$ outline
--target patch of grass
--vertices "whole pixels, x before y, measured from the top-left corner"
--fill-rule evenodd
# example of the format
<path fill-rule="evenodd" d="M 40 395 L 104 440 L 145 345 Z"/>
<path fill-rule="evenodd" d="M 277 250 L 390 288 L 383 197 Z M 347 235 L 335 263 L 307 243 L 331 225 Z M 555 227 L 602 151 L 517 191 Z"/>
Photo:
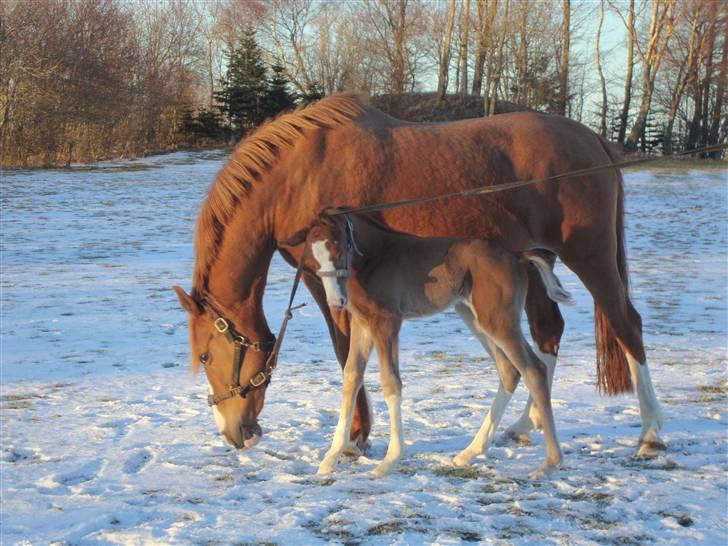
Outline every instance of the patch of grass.
<path fill-rule="evenodd" d="M 370 536 L 386 535 L 400 533 L 403 531 L 404 525 L 401 521 L 395 520 L 382 523 L 369 528 L 366 534 Z"/>
<path fill-rule="evenodd" d="M 468 480 L 481 478 L 486 479 L 492 478 L 492 474 L 488 471 L 484 471 L 474 467 L 439 466 L 432 469 L 433 474 L 440 477 Z"/>
<path fill-rule="evenodd" d="M 480 542 L 482 539 L 481 534 L 470 531 L 461 529 L 446 529 L 445 532 L 456 536 L 461 540 L 465 542 Z"/>
<path fill-rule="evenodd" d="M 676 520 L 678 524 L 684 527 L 690 527 L 694 524 L 694 520 L 692 518 L 689 514 L 681 513 L 674 513 L 666 511 L 659 511 L 658 514 L 664 517 L 670 517 Z"/>

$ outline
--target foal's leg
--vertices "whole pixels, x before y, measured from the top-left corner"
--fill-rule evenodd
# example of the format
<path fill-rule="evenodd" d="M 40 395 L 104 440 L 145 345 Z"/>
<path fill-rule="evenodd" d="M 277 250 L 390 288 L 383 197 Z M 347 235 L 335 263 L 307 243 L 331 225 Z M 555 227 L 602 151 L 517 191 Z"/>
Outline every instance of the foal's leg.
<path fill-rule="evenodd" d="M 505 355 L 475 322 L 475 318 L 469 306 L 462 303 L 455 304 L 455 310 L 480 342 L 496 363 L 500 380 L 497 394 L 479 430 L 468 447 L 463 450 L 452 461 L 457 466 L 468 466 L 474 457 L 485 453 L 491 443 L 498 425 L 518 383 L 520 375 Z"/>
<path fill-rule="evenodd" d="M 388 408 L 390 419 L 390 437 L 387 452 L 384 459 L 373 472 L 375 476 L 381 476 L 389 472 L 402 456 L 404 452 L 404 445 L 401 412 L 401 391 L 402 385 L 399 371 L 398 350 L 398 338 L 400 324 L 393 323 L 385 325 L 379 325 L 375 337 L 375 344 L 380 367 L 381 382 L 384 398 Z"/>
<path fill-rule="evenodd" d="M 323 474 L 333 472 L 340 456 L 346 447 L 349 441 L 352 420 L 356 396 L 362 385 L 364 371 L 371 351 L 372 343 L 369 330 L 354 319 L 352 325 L 350 349 L 345 367 L 342 394 L 342 402 L 339 419 L 331 446 L 319 466 L 318 473 Z"/>
<path fill-rule="evenodd" d="M 340 363 L 343 370 L 347 360 L 349 348 L 349 327 L 343 332 L 332 316 L 331 310 L 326 301 L 326 295 L 320 280 L 312 274 L 304 273 L 303 279 L 309 291 L 319 307 L 325 319 L 334 348 L 337 359 Z M 367 439 L 371 429 L 372 418 L 371 409 L 365 386 L 362 386 L 357 395 L 356 405 L 352 423 L 351 438 L 344 451 L 358 456 L 367 444 Z M 339 320 L 350 321 L 346 311 L 341 311 L 342 315 Z"/>
<path fill-rule="evenodd" d="M 564 321 L 557 304 L 548 297 L 542 280 L 536 269 L 532 266 L 527 268 L 528 272 L 528 291 L 526 299 L 525 308 L 529 324 L 531 336 L 535 344 L 538 357 L 547 366 L 549 387 L 552 386 L 560 341 L 564 330 Z M 523 443 L 528 443 L 530 439 L 530 432 L 543 428 L 539 411 L 533 403 L 533 398 L 529 395 L 525 408 L 519 419 L 506 430 L 504 437 Z"/>
<path fill-rule="evenodd" d="M 546 446 L 546 461 L 542 471 L 547 474 L 561 465 L 562 455 L 557 437 L 551 402 L 546 366 L 538 359 L 521 333 L 517 322 L 511 325 L 510 334 L 494 336 L 495 341 L 508 357 L 513 364 L 520 372 L 541 415 Z"/>

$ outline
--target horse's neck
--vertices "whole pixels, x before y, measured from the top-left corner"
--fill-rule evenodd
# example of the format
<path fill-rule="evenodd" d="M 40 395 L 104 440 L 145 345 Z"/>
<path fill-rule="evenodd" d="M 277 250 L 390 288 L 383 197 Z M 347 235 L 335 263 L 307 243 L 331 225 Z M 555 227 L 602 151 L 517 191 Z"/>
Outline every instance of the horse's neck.
<path fill-rule="evenodd" d="M 250 215 L 240 211 L 226 228 L 223 242 L 209 276 L 207 289 L 219 302 L 232 312 L 234 318 L 240 321 L 239 327 L 243 327 L 262 336 L 268 335 L 269 331 L 262 308 L 262 301 L 269 266 L 275 249 L 270 234 L 270 229 L 261 223 L 255 224 Z"/>

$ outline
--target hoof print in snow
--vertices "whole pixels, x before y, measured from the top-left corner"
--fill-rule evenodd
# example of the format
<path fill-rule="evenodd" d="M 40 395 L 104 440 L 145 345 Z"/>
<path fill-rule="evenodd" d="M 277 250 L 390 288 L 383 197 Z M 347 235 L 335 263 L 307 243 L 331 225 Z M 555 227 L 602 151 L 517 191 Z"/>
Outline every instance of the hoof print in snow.
<path fill-rule="evenodd" d="M 137 473 L 148 464 L 152 457 L 151 453 L 147 450 L 143 449 L 128 457 L 123 466 L 123 472 L 127 474 L 133 474 Z"/>

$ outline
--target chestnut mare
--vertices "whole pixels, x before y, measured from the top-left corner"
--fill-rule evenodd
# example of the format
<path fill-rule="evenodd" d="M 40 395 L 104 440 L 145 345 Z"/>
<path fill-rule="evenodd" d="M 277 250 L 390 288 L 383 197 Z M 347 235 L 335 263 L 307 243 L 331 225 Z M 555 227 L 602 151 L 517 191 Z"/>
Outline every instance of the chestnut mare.
<path fill-rule="evenodd" d="M 195 261 L 191 295 L 175 287 L 182 306 L 188 311 L 192 367 L 202 362 L 213 395 L 246 391 L 246 397 L 233 396 L 212 407 L 219 430 L 238 449 L 256 444 L 261 434 L 257 418 L 263 406 L 267 379 L 253 389 L 250 383 L 267 369 L 268 347 L 273 338 L 263 313 L 262 300 L 270 260 L 277 249 L 291 265 L 297 262 L 304 246 L 282 249 L 279 244 L 312 222 L 324 206 L 358 206 L 465 190 L 480 186 L 538 178 L 613 162 L 605 142 L 585 126 L 562 117 L 532 113 L 516 113 L 450 123 L 420 124 L 398 121 L 365 104 L 355 95 L 341 93 L 270 121 L 240 142 L 211 186 L 199 214 L 195 239 Z M 627 270 L 623 236 L 623 192 L 620 172 L 616 169 L 571 177 L 480 197 L 454 198 L 378 213 L 377 218 L 391 229 L 423 236 L 447 236 L 490 240 L 513 252 L 536 247 L 555 253 L 583 282 L 595 300 L 598 384 L 603 392 L 616 393 L 636 387 L 642 423 L 638 454 L 647 456 L 664 447 L 659 438 L 662 417 L 645 360 L 640 317 L 629 300 Z M 537 273 L 530 272 L 526 311 L 539 357 L 553 369 L 564 324 L 556 304 L 549 299 Z M 325 317 L 339 362 L 344 366 L 349 346 L 349 318 L 345 312 L 330 313 L 320 280 L 308 273 L 303 278 Z M 360 443 L 366 439 L 371 423 L 365 388 L 359 390 L 352 434 Z M 525 435 L 536 426 L 536 410 L 529 404 L 522 417 L 508 432 L 513 435 Z M 240 334 L 239 343 L 214 328 L 219 314 Z M 235 369 L 240 369 L 238 377 L 230 379 Z"/>
<path fill-rule="evenodd" d="M 335 215 L 323 213 L 308 231 L 306 238 L 305 266 L 322 279 L 329 306 L 338 310 L 346 309 L 351 315 L 350 348 L 344 372 L 341 412 L 332 445 L 319 466 L 319 474 L 332 472 L 349 439 L 355 397 L 362 385 L 363 375 L 373 346 L 376 350 L 380 366 L 382 389 L 390 417 L 390 440 L 385 458 L 373 472 L 378 476 L 389 472 L 404 452 L 401 416 L 401 380 L 399 370 L 399 331 L 404 320 L 436 314 L 452 306 L 496 362 L 500 383 L 496 400 L 472 443 L 453 460 L 457 466 L 464 466 L 487 449 L 521 374 L 541 413 L 547 452 L 543 474 L 560 466 L 562 456 L 556 434 L 546 367 L 532 351 L 521 330 L 520 323 L 528 286 L 527 263 L 533 263 L 553 301 L 566 302 L 569 296 L 553 273 L 551 262 L 536 250 L 526 251 L 517 256 L 491 243 L 475 239 L 423 238 L 395 232 L 355 214 Z"/>

